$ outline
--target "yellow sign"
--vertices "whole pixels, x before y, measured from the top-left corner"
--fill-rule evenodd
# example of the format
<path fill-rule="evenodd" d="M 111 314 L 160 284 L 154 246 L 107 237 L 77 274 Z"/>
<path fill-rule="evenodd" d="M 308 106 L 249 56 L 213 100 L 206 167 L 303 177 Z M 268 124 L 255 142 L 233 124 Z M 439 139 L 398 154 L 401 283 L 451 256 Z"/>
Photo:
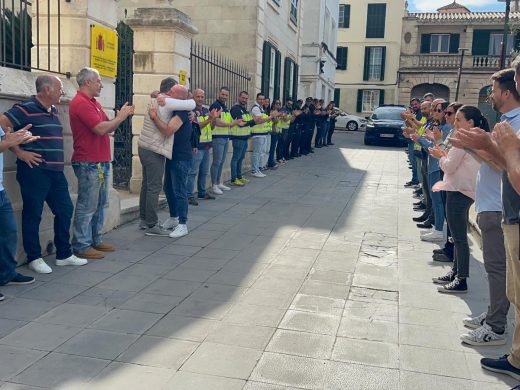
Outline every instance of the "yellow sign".
<path fill-rule="evenodd" d="M 118 40 L 117 32 L 97 25 L 91 25 L 91 49 L 90 66 L 98 71 L 100 75 L 115 78 L 117 74 Z"/>
<path fill-rule="evenodd" d="M 180 70 L 179 73 L 179 84 L 182 85 L 186 85 L 187 83 L 187 74 L 186 70 Z"/>

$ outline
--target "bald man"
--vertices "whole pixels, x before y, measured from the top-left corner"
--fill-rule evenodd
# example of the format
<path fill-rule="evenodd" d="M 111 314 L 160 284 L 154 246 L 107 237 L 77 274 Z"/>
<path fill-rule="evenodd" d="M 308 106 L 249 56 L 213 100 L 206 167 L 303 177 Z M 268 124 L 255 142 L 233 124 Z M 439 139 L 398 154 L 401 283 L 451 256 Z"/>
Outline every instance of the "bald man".
<path fill-rule="evenodd" d="M 15 105 L 0 117 L 0 126 L 5 129 L 19 130 L 32 123 L 31 133 L 41 138 L 29 144 L 11 147 L 11 151 L 17 155 L 17 173 L 16 177 L 20 187 L 23 202 L 22 219 L 22 228 L 23 246 L 27 256 L 28 267 L 37 273 L 52 273 L 52 268 L 46 264 L 42 257 L 42 251 L 39 239 L 39 229 L 44 205 L 46 202 L 54 216 L 54 243 L 56 247 L 56 266 L 75 265 L 83 265 L 88 262 L 73 255 L 70 240 L 70 229 L 73 212 L 73 204 L 69 193 L 67 180 L 64 174 L 64 154 L 63 127 L 59 119 L 56 105 L 60 103 L 63 92 L 61 80 L 53 75 L 39 75 L 36 80 L 36 95 L 25 101 Z"/>

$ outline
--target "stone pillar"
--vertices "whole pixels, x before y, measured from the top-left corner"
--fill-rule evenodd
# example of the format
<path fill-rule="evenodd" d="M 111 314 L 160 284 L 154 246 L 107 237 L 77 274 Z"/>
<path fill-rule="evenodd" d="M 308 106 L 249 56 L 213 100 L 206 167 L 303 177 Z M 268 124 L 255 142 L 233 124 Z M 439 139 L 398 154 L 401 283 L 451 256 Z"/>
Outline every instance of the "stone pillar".
<path fill-rule="evenodd" d="M 135 114 L 132 119 L 133 142 L 132 175 L 130 182 L 130 192 L 137 193 L 141 190 L 142 170 L 137 151 L 137 142 L 142 126 L 150 94 L 154 90 L 158 90 L 162 79 L 172 76 L 178 80 L 180 70 L 187 71 L 187 78 L 189 78 L 191 40 L 198 32 L 187 15 L 172 7 L 163 7 L 159 8 L 139 8 L 134 11 L 134 16 L 125 21 L 134 30 L 134 74 L 133 78 L 134 102 L 136 106 Z"/>
<path fill-rule="evenodd" d="M 54 0 L 38 0 L 39 20 L 39 47 L 33 47 L 31 59 L 33 67 L 47 69 L 47 52 L 51 53 L 50 71 L 65 73 L 70 77 L 73 85 L 77 87 L 75 76 L 80 69 L 86 66 L 90 66 L 90 49 L 91 43 L 90 26 L 94 24 L 110 29 L 115 30 L 117 25 L 117 0 L 72 0 L 68 2 L 60 1 L 60 18 L 58 23 L 58 3 Z M 114 118 L 115 96 L 115 78 L 102 77 L 103 85 L 101 96 L 97 98 L 110 118 Z M 112 188 L 110 192 L 110 207 L 104 229 L 109 230 L 118 225 L 120 220 L 120 205 L 118 193 Z M 77 181 L 68 165 L 67 175 L 74 200 L 77 192 Z M 33 16 L 33 42 L 36 43 L 37 25 L 36 14 L 37 10 L 34 4 L 32 8 Z M 72 152 L 72 143 L 66 140 L 66 164 L 70 164 L 70 159 Z M 65 136 L 71 140 L 71 134 L 68 118 L 63 123 Z M 76 92 L 72 91 L 71 95 L 67 94 L 63 100 L 67 104 Z M 50 14 L 50 29 L 47 28 L 47 18 Z M 40 55 L 40 64 L 36 63 L 38 50 Z M 60 42 L 60 54 L 58 57 L 58 42 Z M 58 24 L 60 28 L 58 40 Z M 50 34 L 50 45 L 48 45 Z"/>

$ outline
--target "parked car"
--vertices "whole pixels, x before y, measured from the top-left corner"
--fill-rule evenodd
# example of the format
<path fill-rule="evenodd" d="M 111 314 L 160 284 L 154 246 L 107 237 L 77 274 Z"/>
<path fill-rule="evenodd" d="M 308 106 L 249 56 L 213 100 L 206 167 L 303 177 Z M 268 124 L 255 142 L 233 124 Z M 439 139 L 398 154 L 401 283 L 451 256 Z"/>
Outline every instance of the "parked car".
<path fill-rule="evenodd" d="M 367 123 L 364 139 L 364 145 L 387 144 L 407 145 L 407 142 L 403 135 L 402 129 L 404 125 L 404 122 L 399 114 L 407 109 L 400 105 L 382 105 L 374 110 Z"/>
<path fill-rule="evenodd" d="M 354 131 L 361 130 L 365 129 L 367 123 L 367 119 L 344 112 L 340 112 L 340 113 L 336 118 L 336 128 L 341 128 L 347 130 Z M 335 110 L 340 111 L 339 108 Z"/>

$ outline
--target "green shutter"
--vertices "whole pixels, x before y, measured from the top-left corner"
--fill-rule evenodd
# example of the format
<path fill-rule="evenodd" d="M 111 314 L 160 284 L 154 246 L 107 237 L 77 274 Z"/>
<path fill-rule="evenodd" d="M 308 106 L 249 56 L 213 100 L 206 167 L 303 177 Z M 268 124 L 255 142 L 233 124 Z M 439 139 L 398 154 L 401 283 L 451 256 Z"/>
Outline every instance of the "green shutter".
<path fill-rule="evenodd" d="M 489 49 L 489 42 L 491 30 L 474 30 L 473 33 L 472 51 L 472 55 L 488 55 Z"/>
<path fill-rule="evenodd" d="M 364 65 L 363 74 L 363 79 L 364 81 L 368 81 L 369 65 L 369 59 L 370 51 L 370 47 L 365 47 Z"/>
<path fill-rule="evenodd" d="M 346 5 L 344 5 L 344 22 L 342 27 L 345 28 L 349 28 L 350 22 L 350 7 L 352 7 L 348 4 Z"/>
<path fill-rule="evenodd" d="M 289 76 L 291 62 L 290 58 L 286 57 L 284 61 L 284 71 L 283 92 L 283 96 L 284 104 L 290 96 L 290 90 L 292 86 L 289 85 L 290 79 L 290 74 Z"/>
<path fill-rule="evenodd" d="M 460 34 L 450 34 L 450 42 L 449 53 L 458 53 L 459 46 L 460 40 Z"/>
<path fill-rule="evenodd" d="M 345 47 L 344 50 L 342 61 L 343 60 L 342 64 L 342 69 L 345 70 L 347 69 L 348 51 L 348 47 Z"/>
<path fill-rule="evenodd" d="M 275 75 L 273 96 L 273 100 L 278 99 L 280 99 L 280 83 L 281 79 L 280 75 L 281 67 L 281 55 L 280 51 L 276 50 L 275 61 Z"/>
<path fill-rule="evenodd" d="M 297 99 L 298 91 L 298 73 L 299 67 L 296 63 L 294 66 L 294 77 L 293 75 L 294 82 L 292 88 L 292 98 L 294 103 L 296 103 Z"/>
<path fill-rule="evenodd" d="M 386 4 L 368 4 L 367 11 L 366 37 L 367 38 L 384 38 L 385 30 L 386 8 Z"/>
<path fill-rule="evenodd" d="M 385 72 L 386 54 L 386 47 L 382 47 L 382 52 L 381 67 L 380 80 L 383 81 L 385 76 Z"/>
<path fill-rule="evenodd" d="M 337 47 L 336 58 L 337 62 L 337 66 L 336 69 L 342 70 L 346 70 L 347 68 L 347 62 L 348 48 L 346 47 Z"/>
<path fill-rule="evenodd" d="M 339 108 L 340 100 L 340 91 L 342 91 L 338 88 L 337 87 L 334 91 L 334 105 Z"/>
<path fill-rule="evenodd" d="M 262 62 L 262 73 L 261 92 L 264 94 L 268 94 L 269 90 L 269 79 L 270 73 L 269 69 L 270 65 L 271 49 L 271 44 L 265 40 L 263 45 Z"/>
<path fill-rule="evenodd" d="M 380 91 L 379 98 L 379 106 L 383 105 L 384 104 L 385 96 L 385 90 L 381 89 Z"/>
<path fill-rule="evenodd" d="M 421 34 L 421 44 L 420 53 L 430 53 L 431 39 L 431 34 Z"/>
<path fill-rule="evenodd" d="M 363 90 L 358 90 L 357 93 L 357 112 L 362 112 L 362 106 L 363 94 Z"/>

